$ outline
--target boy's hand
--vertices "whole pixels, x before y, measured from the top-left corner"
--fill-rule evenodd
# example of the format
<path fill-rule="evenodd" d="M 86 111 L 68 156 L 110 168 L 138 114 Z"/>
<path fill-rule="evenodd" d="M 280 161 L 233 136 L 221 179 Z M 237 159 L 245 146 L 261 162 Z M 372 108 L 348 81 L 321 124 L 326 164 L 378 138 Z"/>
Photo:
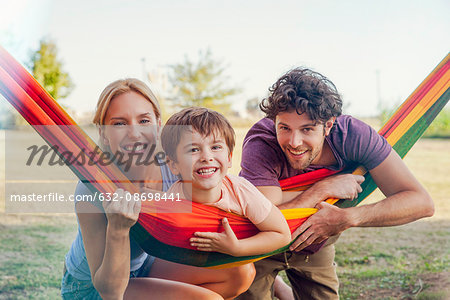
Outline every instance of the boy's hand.
<path fill-rule="evenodd" d="M 227 218 L 222 219 L 222 224 L 224 228 L 224 232 L 220 233 L 212 232 L 195 232 L 194 234 L 196 237 L 190 239 L 191 246 L 197 247 L 197 250 L 206 251 L 214 251 L 223 253 L 228 254 L 234 256 L 239 256 L 239 241 L 233 231 L 228 222 Z"/>

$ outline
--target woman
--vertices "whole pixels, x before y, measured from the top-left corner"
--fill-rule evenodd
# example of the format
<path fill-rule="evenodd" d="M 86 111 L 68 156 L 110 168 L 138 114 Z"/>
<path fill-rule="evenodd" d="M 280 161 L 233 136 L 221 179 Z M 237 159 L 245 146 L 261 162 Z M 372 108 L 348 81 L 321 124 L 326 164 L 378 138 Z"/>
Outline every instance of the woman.
<path fill-rule="evenodd" d="M 254 267 L 250 265 L 230 269 L 226 272 L 181 265 L 154 258 L 148 255 L 130 238 L 129 231 L 137 220 L 140 209 L 140 202 L 126 201 L 124 196 L 121 201 L 79 201 L 75 205 L 79 227 L 77 236 L 65 260 L 66 268 L 62 283 L 62 296 L 66 299 L 138 299 L 142 298 L 169 299 L 218 299 L 235 297 L 249 287 L 254 277 Z M 144 83 L 136 79 L 125 79 L 116 81 L 107 86 L 99 98 L 94 123 L 99 125 L 100 141 L 107 150 L 124 162 L 132 162 L 119 165 L 132 181 L 139 182 L 142 188 L 166 191 L 176 179 L 165 164 L 137 164 L 136 157 L 148 157 L 154 150 L 153 145 L 157 145 L 161 123 L 161 112 L 156 98 Z M 75 194 L 91 194 L 85 184 L 79 182 Z M 118 190 L 116 195 L 123 196 L 125 191 Z"/>

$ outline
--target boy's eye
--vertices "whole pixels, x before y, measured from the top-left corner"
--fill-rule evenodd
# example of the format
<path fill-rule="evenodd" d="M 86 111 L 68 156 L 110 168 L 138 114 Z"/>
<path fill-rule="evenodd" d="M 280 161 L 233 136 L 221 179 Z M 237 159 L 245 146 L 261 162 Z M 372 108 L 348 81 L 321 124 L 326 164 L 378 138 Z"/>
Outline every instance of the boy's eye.
<path fill-rule="evenodd" d="M 214 150 L 219 150 L 223 149 L 222 145 L 215 145 L 211 148 Z"/>
<path fill-rule="evenodd" d="M 306 133 L 313 131 L 313 128 L 305 128 L 302 130 Z"/>
<path fill-rule="evenodd" d="M 194 153 L 199 151 L 199 149 L 197 148 L 192 148 L 188 151 Z"/>

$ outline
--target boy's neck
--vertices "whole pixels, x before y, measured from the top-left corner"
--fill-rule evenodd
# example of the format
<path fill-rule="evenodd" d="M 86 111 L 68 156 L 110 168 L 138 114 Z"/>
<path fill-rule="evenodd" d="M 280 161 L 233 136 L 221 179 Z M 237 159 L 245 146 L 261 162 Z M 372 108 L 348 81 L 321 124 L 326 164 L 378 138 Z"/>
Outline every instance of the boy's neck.
<path fill-rule="evenodd" d="M 204 190 L 206 189 L 199 189 L 192 186 L 191 182 L 187 183 L 183 182 L 185 183 L 182 183 L 184 196 L 190 200 L 197 203 L 206 204 L 210 204 L 218 202 L 222 197 L 222 195 L 221 184 L 216 187 L 212 189 Z"/>

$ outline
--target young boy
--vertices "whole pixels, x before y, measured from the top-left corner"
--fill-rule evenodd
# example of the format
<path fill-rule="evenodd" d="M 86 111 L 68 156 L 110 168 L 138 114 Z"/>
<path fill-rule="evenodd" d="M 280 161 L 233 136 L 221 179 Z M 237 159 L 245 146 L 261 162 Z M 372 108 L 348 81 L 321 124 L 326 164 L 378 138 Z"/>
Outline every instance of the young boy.
<path fill-rule="evenodd" d="M 246 179 L 231 175 L 227 175 L 227 171 L 231 166 L 231 157 L 235 142 L 235 133 L 229 122 L 219 113 L 206 108 L 193 107 L 182 110 L 170 117 L 162 131 L 161 138 L 163 147 L 169 159 L 169 166 L 173 173 L 182 178 L 172 186 L 167 193 L 179 193 L 181 198 L 187 199 L 195 202 L 217 207 L 223 210 L 244 216 L 250 220 L 261 232 L 251 237 L 238 240 L 225 217 L 222 222 L 224 229 L 223 233 L 211 232 L 196 232 L 194 237 L 190 239 L 191 245 L 202 251 L 216 251 L 235 256 L 242 256 L 263 254 L 277 249 L 289 243 L 291 235 L 288 225 L 281 212 L 250 183 Z"/>

